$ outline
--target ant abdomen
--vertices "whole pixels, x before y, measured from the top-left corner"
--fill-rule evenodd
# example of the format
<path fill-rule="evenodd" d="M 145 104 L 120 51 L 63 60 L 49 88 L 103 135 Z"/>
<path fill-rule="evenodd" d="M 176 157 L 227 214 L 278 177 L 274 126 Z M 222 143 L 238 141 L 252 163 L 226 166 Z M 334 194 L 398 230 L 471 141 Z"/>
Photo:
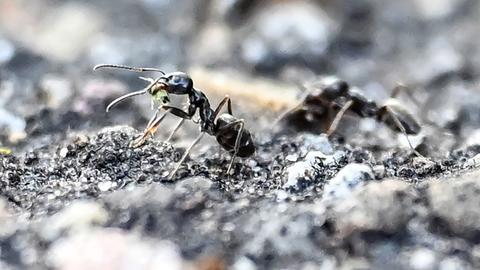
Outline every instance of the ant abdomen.
<path fill-rule="evenodd" d="M 243 120 L 237 118 L 229 114 L 223 114 L 218 117 L 216 124 L 215 131 L 217 141 L 223 148 L 229 152 L 235 151 L 235 146 L 238 145 L 237 153 L 236 155 L 240 157 L 248 157 L 252 156 L 255 152 L 255 145 L 252 139 L 250 132 L 243 127 Z"/>
<path fill-rule="evenodd" d="M 421 130 L 421 126 L 409 111 L 397 100 L 393 99 L 389 99 L 380 109 L 378 113 L 378 119 L 387 125 L 390 129 L 405 133 L 410 135 L 414 135 L 419 134 Z M 405 130 L 401 130 L 402 127 Z"/>
<path fill-rule="evenodd" d="M 332 76 L 326 76 L 314 82 L 306 87 L 312 91 L 312 96 L 317 96 L 317 97 L 325 100 L 332 101 L 338 98 L 338 97 L 347 95 L 350 88 L 347 82 L 336 77 Z"/>

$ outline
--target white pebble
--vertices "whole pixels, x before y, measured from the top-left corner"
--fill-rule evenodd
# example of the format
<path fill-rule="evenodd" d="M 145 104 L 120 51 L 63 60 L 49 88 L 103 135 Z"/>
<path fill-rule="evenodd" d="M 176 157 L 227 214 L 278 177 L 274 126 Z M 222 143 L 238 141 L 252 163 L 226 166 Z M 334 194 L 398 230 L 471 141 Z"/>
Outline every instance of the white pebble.
<path fill-rule="evenodd" d="M 434 268 L 436 259 L 435 254 L 433 251 L 423 248 L 425 249 L 421 249 L 417 250 L 411 255 L 410 260 L 410 265 L 412 269 L 419 270 L 427 270 L 432 269 Z"/>
<path fill-rule="evenodd" d="M 100 191 L 104 192 L 110 190 L 112 187 L 112 182 L 108 181 L 106 182 L 101 182 L 97 184 L 99 185 L 97 185 Z"/>
<path fill-rule="evenodd" d="M 355 188 L 360 185 L 363 185 L 366 181 L 374 179 L 374 175 L 371 166 L 364 164 L 352 163 L 347 165 L 338 172 L 333 178 L 329 180 L 324 189 L 324 195 L 323 199 L 330 199 L 343 198 L 350 194 L 353 190 Z"/>

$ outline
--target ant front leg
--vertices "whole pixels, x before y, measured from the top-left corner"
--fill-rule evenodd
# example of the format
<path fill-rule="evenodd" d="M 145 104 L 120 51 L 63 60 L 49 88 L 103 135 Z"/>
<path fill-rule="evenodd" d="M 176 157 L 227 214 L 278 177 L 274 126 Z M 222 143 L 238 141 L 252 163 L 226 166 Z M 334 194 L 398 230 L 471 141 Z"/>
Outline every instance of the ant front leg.
<path fill-rule="evenodd" d="M 331 134 L 333 134 L 337 128 L 340 121 L 344 115 L 347 110 L 352 106 L 353 102 L 352 100 L 349 100 L 341 109 L 336 115 L 329 128 L 326 134 L 327 134 L 328 138 Z"/>
<path fill-rule="evenodd" d="M 146 140 L 148 136 L 149 136 L 153 137 L 161 121 L 165 118 L 169 111 L 168 110 L 163 113 L 160 117 L 158 117 L 159 111 L 160 113 L 160 107 L 155 113 L 153 117 L 150 120 L 145 129 L 143 134 L 132 142 L 131 146 L 135 148 L 141 146 Z"/>

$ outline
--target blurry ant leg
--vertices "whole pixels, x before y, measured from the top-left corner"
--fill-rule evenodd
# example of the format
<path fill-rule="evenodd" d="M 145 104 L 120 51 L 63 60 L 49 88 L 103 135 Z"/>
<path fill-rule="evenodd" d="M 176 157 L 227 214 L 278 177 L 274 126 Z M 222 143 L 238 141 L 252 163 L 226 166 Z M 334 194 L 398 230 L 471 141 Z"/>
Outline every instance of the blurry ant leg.
<path fill-rule="evenodd" d="M 169 111 L 165 111 L 159 118 L 158 115 L 159 110 L 157 110 L 156 114 L 152 117 L 142 135 L 136 139 L 132 142 L 131 146 L 135 148 L 141 146 L 146 140 L 148 136 L 153 136 L 162 120 L 165 118 Z"/>
<path fill-rule="evenodd" d="M 308 92 L 307 92 L 301 97 L 300 101 L 301 100 L 298 104 L 291 108 L 284 111 L 275 119 L 270 127 L 270 129 L 272 129 L 276 127 L 278 123 L 284 119 L 287 115 L 297 110 L 302 107 L 305 102 L 306 98 L 311 94 Z"/>
<path fill-rule="evenodd" d="M 392 91 L 390 97 L 391 98 L 397 98 L 400 93 L 403 92 L 408 96 L 417 107 L 421 107 L 421 105 L 419 101 L 415 98 L 410 87 L 404 84 L 400 83 L 396 83 L 396 85 Z"/>
<path fill-rule="evenodd" d="M 420 157 L 425 157 L 419 153 L 413 146 L 410 141 L 407 133 L 405 128 L 393 111 L 387 106 L 384 107 L 386 111 L 386 113 L 387 111 L 394 121 L 396 126 L 398 127 L 405 136 L 410 147 L 415 154 L 416 155 Z"/>
<path fill-rule="evenodd" d="M 350 108 L 353 103 L 353 101 L 351 100 L 349 100 L 336 115 L 329 128 L 326 134 L 327 134 L 328 138 L 331 134 L 333 134 L 337 128 L 340 121 L 344 115 L 346 111 Z"/>
<path fill-rule="evenodd" d="M 174 169 L 170 174 L 168 178 L 168 180 L 174 179 L 173 178 L 183 162 L 191 151 L 194 146 L 200 141 L 205 133 L 206 132 L 201 132 L 199 135 L 193 142 L 186 150 L 186 151 Z"/>
<path fill-rule="evenodd" d="M 181 126 L 184 122 L 185 120 L 183 117 L 176 125 L 174 129 L 172 131 L 169 136 L 166 140 L 166 142 L 169 142 L 173 137 L 176 132 Z"/>

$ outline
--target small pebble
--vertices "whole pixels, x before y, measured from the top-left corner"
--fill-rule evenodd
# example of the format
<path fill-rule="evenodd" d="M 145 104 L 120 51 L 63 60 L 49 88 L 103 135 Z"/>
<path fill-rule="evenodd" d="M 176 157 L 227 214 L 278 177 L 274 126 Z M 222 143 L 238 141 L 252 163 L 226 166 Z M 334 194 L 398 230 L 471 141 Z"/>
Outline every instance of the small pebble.
<path fill-rule="evenodd" d="M 98 187 L 100 191 L 104 192 L 110 190 L 112 187 L 112 182 L 108 181 L 106 182 L 102 182 L 98 183 Z"/>
<path fill-rule="evenodd" d="M 15 54 L 15 48 L 11 42 L 7 40 L 0 37 L 0 65 L 1 65 L 8 62 Z"/>
<path fill-rule="evenodd" d="M 374 174 L 371 167 L 369 165 L 363 164 L 352 163 L 347 165 L 343 168 L 336 174 L 334 178 L 330 179 L 325 186 L 324 191 L 324 195 L 323 199 L 331 199 L 344 198 L 352 192 L 356 187 L 365 183 L 366 181 L 374 179 Z"/>
<path fill-rule="evenodd" d="M 436 257 L 434 252 L 428 249 L 424 248 L 414 251 L 410 258 L 410 265 L 412 269 L 419 270 L 427 270 L 434 269 L 436 261 Z"/>
<path fill-rule="evenodd" d="M 64 148 L 61 149 L 59 153 L 60 156 L 64 158 L 66 157 L 68 153 L 68 149 L 64 147 Z"/>
<path fill-rule="evenodd" d="M 474 168 L 480 166 L 480 154 L 478 154 L 473 157 L 467 160 L 465 163 L 464 167 L 470 168 Z"/>
<path fill-rule="evenodd" d="M 66 103 L 70 101 L 74 93 L 73 85 L 71 81 L 64 77 L 57 75 L 49 74 L 44 76 L 40 82 L 40 87 L 47 95 L 47 106 L 51 108 L 57 108 Z"/>

